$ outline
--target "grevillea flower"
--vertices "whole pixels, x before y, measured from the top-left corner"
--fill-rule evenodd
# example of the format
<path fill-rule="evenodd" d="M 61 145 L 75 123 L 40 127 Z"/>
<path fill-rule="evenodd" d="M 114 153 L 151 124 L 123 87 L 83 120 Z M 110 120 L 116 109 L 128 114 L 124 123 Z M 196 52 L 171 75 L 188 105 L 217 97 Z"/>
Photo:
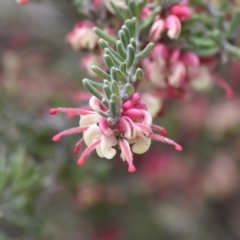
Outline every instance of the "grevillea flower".
<path fill-rule="evenodd" d="M 180 35 L 181 31 L 181 23 L 178 17 L 174 15 L 170 15 L 166 18 L 165 22 L 165 26 L 168 31 L 167 32 L 167 36 L 168 34 L 169 38 L 173 39 L 177 39 Z"/>
<path fill-rule="evenodd" d="M 83 49 L 92 50 L 97 46 L 99 38 L 95 33 L 93 30 L 93 28 L 95 25 L 91 21 L 85 20 L 84 21 L 78 22 L 75 26 L 72 32 L 69 33 L 66 37 L 66 41 L 71 45 L 74 50 L 79 50 Z"/>
<path fill-rule="evenodd" d="M 122 104 L 121 115 L 115 125 L 110 125 L 107 119 L 98 113 L 100 111 L 107 113 L 107 110 L 99 99 L 94 96 L 92 96 L 89 102 L 90 110 L 70 108 L 54 108 L 50 109 L 50 114 L 56 114 L 57 112 L 61 112 L 69 114 L 80 115 L 79 127 L 69 129 L 61 132 L 53 137 L 53 141 L 58 141 L 62 136 L 77 133 L 83 133 L 83 137 L 75 144 L 74 153 L 78 153 L 83 143 L 87 144 L 87 147 L 80 156 L 77 162 L 78 165 L 82 165 L 89 154 L 95 149 L 99 157 L 104 157 L 111 160 L 116 154 L 116 148 L 119 148 L 121 152 L 121 158 L 129 164 L 128 171 L 133 172 L 135 171 L 135 167 L 133 164 L 133 153 L 142 154 L 148 150 L 151 144 L 151 140 L 153 139 L 171 144 L 179 151 L 182 151 L 182 147 L 178 144 L 170 139 L 166 138 L 166 130 L 152 123 L 152 118 L 146 109 L 146 105 L 141 100 L 141 95 L 138 93 L 134 93 L 131 97 Z M 152 132 L 156 130 L 159 134 Z"/>
<path fill-rule="evenodd" d="M 155 42 L 160 39 L 162 34 L 165 30 L 166 29 L 165 25 L 165 21 L 161 19 L 159 19 L 155 21 L 152 26 L 150 30 L 149 36 L 151 41 L 154 41 Z"/>

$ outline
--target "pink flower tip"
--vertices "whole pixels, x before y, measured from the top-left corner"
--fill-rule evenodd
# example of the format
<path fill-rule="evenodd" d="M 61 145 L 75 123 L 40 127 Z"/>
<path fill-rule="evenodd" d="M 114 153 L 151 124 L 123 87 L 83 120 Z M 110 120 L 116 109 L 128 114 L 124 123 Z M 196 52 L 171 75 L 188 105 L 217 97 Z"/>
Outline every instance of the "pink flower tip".
<path fill-rule="evenodd" d="M 52 108 L 49 110 L 49 114 L 54 115 L 57 113 L 57 109 L 56 108 Z"/>
<path fill-rule="evenodd" d="M 77 165 L 82 166 L 84 164 L 84 160 L 85 159 L 81 158 L 77 161 Z"/>
<path fill-rule="evenodd" d="M 175 147 L 176 150 L 178 151 L 182 151 L 183 150 L 182 146 L 181 146 L 177 144 Z"/>
<path fill-rule="evenodd" d="M 61 137 L 59 135 L 55 135 L 54 137 L 53 135 L 52 141 L 56 142 L 60 140 Z"/>
<path fill-rule="evenodd" d="M 95 7 L 99 7 L 101 3 L 101 1 L 99 0 L 94 0 L 93 4 Z"/>
<path fill-rule="evenodd" d="M 73 151 L 74 154 L 78 154 L 78 153 L 80 149 L 79 147 L 75 147 Z"/>
<path fill-rule="evenodd" d="M 128 168 L 128 172 L 132 173 L 136 171 L 136 168 L 132 165 L 131 164 Z"/>
<path fill-rule="evenodd" d="M 227 98 L 231 99 L 235 97 L 233 96 L 235 96 L 233 91 L 229 92 L 228 91 Z"/>
<path fill-rule="evenodd" d="M 165 136 L 167 135 L 167 131 L 164 129 L 162 129 L 161 132 L 162 135 Z"/>

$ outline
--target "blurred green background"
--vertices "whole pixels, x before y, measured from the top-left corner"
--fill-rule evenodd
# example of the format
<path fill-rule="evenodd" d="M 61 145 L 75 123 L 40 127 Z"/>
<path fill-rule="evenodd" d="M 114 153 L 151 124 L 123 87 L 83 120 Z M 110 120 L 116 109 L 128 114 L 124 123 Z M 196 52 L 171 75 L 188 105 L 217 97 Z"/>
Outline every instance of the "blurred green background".
<path fill-rule="evenodd" d="M 225 99 L 224 93 L 217 88 L 206 94 L 193 94 L 180 101 L 172 100 L 167 106 L 164 116 L 155 121 L 168 130 L 168 135 L 183 146 L 184 151 L 179 153 L 169 146 L 155 142 L 148 153 L 134 157 L 137 168 L 136 174 L 128 174 L 126 165 L 118 158 L 112 160 L 100 159 L 93 153 L 84 166 L 78 167 L 75 163 L 76 157 L 71 151 L 78 136 L 64 138 L 56 144 L 51 141 L 52 136 L 63 129 L 76 126 L 78 118 L 69 120 L 64 116 L 48 116 L 48 108 L 58 106 L 77 107 L 86 103 L 74 100 L 74 95 L 83 90 L 81 83 L 84 74 L 78 64 L 83 53 L 74 52 L 64 41 L 66 34 L 71 31 L 74 24 L 82 18 L 69 0 L 36 0 L 25 6 L 20 6 L 13 0 L 0 0 L 0 156 L 0 240 L 11 239 L 28 240 L 32 239 L 71 240 L 161 240 L 231 240 L 240 239 L 240 186 L 239 182 L 240 112 L 239 90 L 240 86 L 240 61 L 225 67 L 219 72 L 234 88 L 237 97 L 231 100 Z"/>

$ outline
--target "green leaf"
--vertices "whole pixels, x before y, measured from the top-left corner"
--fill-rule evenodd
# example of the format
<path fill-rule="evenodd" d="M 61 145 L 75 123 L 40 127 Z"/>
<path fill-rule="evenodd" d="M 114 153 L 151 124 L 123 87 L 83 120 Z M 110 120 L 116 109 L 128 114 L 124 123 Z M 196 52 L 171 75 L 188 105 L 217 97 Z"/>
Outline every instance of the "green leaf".
<path fill-rule="evenodd" d="M 219 48 L 217 47 L 213 47 L 211 48 L 207 48 L 197 49 L 193 50 L 197 53 L 196 54 L 202 57 L 212 56 L 218 53 L 219 52 Z"/>
<path fill-rule="evenodd" d="M 136 17 L 139 18 L 143 8 L 146 4 L 147 3 L 146 0 L 144 0 L 137 3 L 137 8 L 136 12 L 137 10 Z"/>
<path fill-rule="evenodd" d="M 111 86 L 105 85 L 104 84 L 103 89 L 105 94 L 108 100 L 109 100 L 112 94 L 112 91 L 110 87 Z"/>
<path fill-rule="evenodd" d="M 105 40 L 104 39 L 100 39 L 98 42 L 99 45 L 102 49 L 109 48 L 109 46 Z"/>
<path fill-rule="evenodd" d="M 136 53 L 137 48 L 137 44 L 134 38 L 131 38 L 130 41 L 130 43 L 133 47 Z"/>
<path fill-rule="evenodd" d="M 104 112 L 101 110 L 99 110 L 98 113 L 99 114 L 104 117 L 107 118 L 111 116 L 110 113 Z M 109 103 L 105 100 L 103 104 L 105 104 L 103 105 L 109 109 Z"/>
<path fill-rule="evenodd" d="M 110 102 L 110 111 L 112 115 L 113 116 L 117 116 L 117 112 L 119 112 L 117 110 L 118 108 L 114 101 L 112 100 L 110 100 L 109 104 Z"/>
<path fill-rule="evenodd" d="M 109 109 L 109 101 L 106 99 L 104 98 L 103 97 L 102 102 L 105 107 Z M 109 114 L 108 114 L 104 112 L 105 114 L 106 115 L 100 114 L 105 117 L 109 117 Z"/>
<path fill-rule="evenodd" d="M 15 180 L 18 181 L 20 179 L 21 179 L 23 173 L 24 167 L 24 160 L 25 152 L 23 148 L 18 148 L 20 149 L 17 149 L 15 153 L 12 157 L 10 161 L 11 161 L 12 166 L 11 166 L 13 174 Z"/>
<path fill-rule="evenodd" d="M 126 63 L 121 63 L 120 65 L 120 69 L 122 73 L 126 75 L 127 73 L 127 67 Z"/>
<path fill-rule="evenodd" d="M 121 30 L 118 32 L 119 38 L 124 48 L 127 48 L 128 42 L 124 33 L 123 30 Z"/>
<path fill-rule="evenodd" d="M 142 69 L 140 68 L 139 67 L 136 71 L 135 75 L 136 77 L 136 81 L 138 79 L 142 79 L 144 74 Z"/>
<path fill-rule="evenodd" d="M 128 19 L 130 19 L 132 17 L 128 9 L 122 9 L 122 10 L 125 20 Z"/>
<path fill-rule="evenodd" d="M 101 77 L 110 81 L 111 80 L 111 76 L 97 66 L 95 65 L 93 65 L 92 68 L 93 71 Z"/>
<path fill-rule="evenodd" d="M 131 38 L 130 32 L 126 26 L 124 25 L 123 24 L 122 28 L 125 38 L 126 42 L 129 43 Z"/>
<path fill-rule="evenodd" d="M 125 86 L 126 87 L 126 91 L 128 95 L 129 98 L 133 93 L 134 95 L 135 90 L 133 86 L 132 85 L 127 83 Z"/>
<path fill-rule="evenodd" d="M 124 15 L 115 5 L 112 1 L 110 3 L 112 8 L 113 8 L 115 13 L 118 17 L 124 21 L 125 20 L 125 16 Z"/>
<path fill-rule="evenodd" d="M 143 50 L 136 55 L 136 58 L 141 59 L 142 59 L 148 56 L 153 48 L 154 47 L 154 43 L 149 43 Z"/>
<path fill-rule="evenodd" d="M 106 48 L 107 49 L 104 49 L 106 54 L 110 56 L 115 66 L 119 66 L 121 62 L 116 56 L 115 58 L 115 56 L 110 49 Z"/>
<path fill-rule="evenodd" d="M 134 34 L 133 36 L 135 37 L 136 33 L 136 31 L 138 28 L 138 21 L 136 17 L 133 18 L 129 20 L 131 21 L 133 30 L 132 30 Z"/>
<path fill-rule="evenodd" d="M 109 48 L 109 50 L 113 56 L 121 62 L 123 62 L 125 58 L 124 58 L 117 52 L 111 48 Z"/>
<path fill-rule="evenodd" d="M 93 29 L 96 34 L 100 37 L 107 41 L 107 42 L 111 43 L 115 45 L 117 41 L 116 39 L 110 36 L 102 30 L 96 27 L 93 28 Z"/>
<path fill-rule="evenodd" d="M 149 16 L 144 20 L 140 26 L 140 29 L 143 29 L 147 27 L 152 23 L 156 16 L 160 13 L 161 9 L 161 7 L 157 6 Z"/>
<path fill-rule="evenodd" d="M 126 61 L 126 65 L 128 69 L 129 68 L 132 66 L 135 59 L 135 51 L 133 46 L 132 45 L 128 45 L 127 50 L 127 57 L 125 63 Z"/>
<path fill-rule="evenodd" d="M 122 104 L 122 100 L 121 99 L 118 95 L 114 94 L 112 94 L 111 98 L 113 102 L 115 102 L 116 105 L 121 105 Z"/>
<path fill-rule="evenodd" d="M 116 72 L 116 68 L 114 67 L 112 67 L 110 71 L 111 76 L 111 80 L 118 80 Z"/>
<path fill-rule="evenodd" d="M 214 47 L 216 46 L 216 42 L 213 39 L 207 38 L 202 37 L 190 36 L 188 39 L 189 42 L 193 44 L 197 47 L 204 47 L 209 48 Z"/>
<path fill-rule="evenodd" d="M 130 1 L 130 3 L 128 5 L 129 12 L 131 16 L 132 17 L 136 17 L 137 15 L 137 7 L 135 2 L 134 1 Z"/>
<path fill-rule="evenodd" d="M 132 20 L 129 19 L 125 21 L 125 25 L 128 29 L 130 33 L 130 36 L 133 37 L 135 36 L 135 26 L 134 25 L 136 24 L 133 24 Z"/>
<path fill-rule="evenodd" d="M 119 40 L 118 39 L 116 46 L 117 50 L 121 57 L 125 59 L 127 55 L 127 53 L 121 41 Z"/>
<path fill-rule="evenodd" d="M 100 100 L 102 100 L 102 96 L 100 92 L 93 86 L 92 85 L 88 80 L 89 79 L 83 79 L 83 84 L 86 89 L 96 97 Z"/>
<path fill-rule="evenodd" d="M 240 48 L 237 47 L 228 43 L 225 43 L 224 46 L 228 52 L 237 57 L 240 58 Z"/>
<path fill-rule="evenodd" d="M 101 83 L 96 82 L 86 78 L 84 78 L 88 80 L 88 82 L 90 82 L 94 87 L 98 88 L 102 88 L 103 86 L 103 84 Z"/>
<path fill-rule="evenodd" d="M 117 69 L 115 71 L 117 79 L 118 80 L 125 82 L 127 82 L 127 79 L 126 81 L 127 77 L 121 70 Z"/>
<path fill-rule="evenodd" d="M 103 55 L 104 61 L 109 70 L 112 69 L 110 68 L 115 66 L 115 65 L 113 60 L 111 56 L 107 54 L 105 54 Z"/>
<path fill-rule="evenodd" d="M 119 93 L 119 89 L 118 85 L 116 81 L 112 81 L 112 87 L 113 93 L 117 95 L 117 96 L 121 95 Z"/>
<path fill-rule="evenodd" d="M 232 37 L 231 36 L 236 29 L 240 22 L 240 12 L 235 12 L 232 19 L 231 23 L 230 23 L 229 27 L 224 35 L 225 35 L 225 39 L 226 38 Z"/>

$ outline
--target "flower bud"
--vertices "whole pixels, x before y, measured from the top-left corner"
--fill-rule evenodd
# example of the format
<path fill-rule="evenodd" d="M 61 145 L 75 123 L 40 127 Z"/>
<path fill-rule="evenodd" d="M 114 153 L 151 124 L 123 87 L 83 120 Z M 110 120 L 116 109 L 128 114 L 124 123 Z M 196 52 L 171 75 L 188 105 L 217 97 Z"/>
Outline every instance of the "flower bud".
<path fill-rule="evenodd" d="M 145 7 L 142 9 L 141 16 L 142 21 L 143 20 L 147 18 L 152 12 L 152 11 L 149 7 Z"/>
<path fill-rule="evenodd" d="M 94 24 L 91 22 L 86 20 L 84 21 L 78 22 L 75 26 L 73 31 L 68 34 L 66 38 L 66 41 L 71 45 L 74 50 L 78 50 L 85 49 L 92 50 L 97 46 L 99 38 L 95 33 L 93 30 Z"/>
<path fill-rule="evenodd" d="M 171 14 L 176 16 L 182 21 L 186 21 L 190 19 L 191 17 L 191 12 L 189 8 L 189 7 L 182 5 L 177 5 L 173 6 L 170 10 Z"/>
<path fill-rule="evenodd" d="M 179 19 L 179 18 L 174 15 L 171 15 L 167 17 L 165 21 L 165 26 L 168 30 L 167 35 L 168 33 L 169 38 L 173 39 L 177 39 L 179 36 L 181 32 L 181 23 Z"/>
<path fill-rule="evenodd" d="M 188 67 L 198 67 L 200 64 L 200 60 L 198 56 L 193 52 L 188 52 L 184 53 L 181 57 L 181 61 Z"/>
<path fill-rule="evenodd" d="M 150 32 L 149 36 L 152 42 L 153 41 L 155 42 L 161 38 L 161 34 L 165 31 L 165 24 L 164 20 L 160 19 L 158 20 L 156 20 L 153 24 L 150 30 Z"/>
<path fill-rule="evenodd" d="M 184 80 L 186 76 L 186 69 L 185 65 L 181 62 L 178 62 L 178 63 L 172 66 L 172 71 L 169 77 L 168 78 L 169 84 L 174 87 L 180 87 L 180 86 Z"/>

